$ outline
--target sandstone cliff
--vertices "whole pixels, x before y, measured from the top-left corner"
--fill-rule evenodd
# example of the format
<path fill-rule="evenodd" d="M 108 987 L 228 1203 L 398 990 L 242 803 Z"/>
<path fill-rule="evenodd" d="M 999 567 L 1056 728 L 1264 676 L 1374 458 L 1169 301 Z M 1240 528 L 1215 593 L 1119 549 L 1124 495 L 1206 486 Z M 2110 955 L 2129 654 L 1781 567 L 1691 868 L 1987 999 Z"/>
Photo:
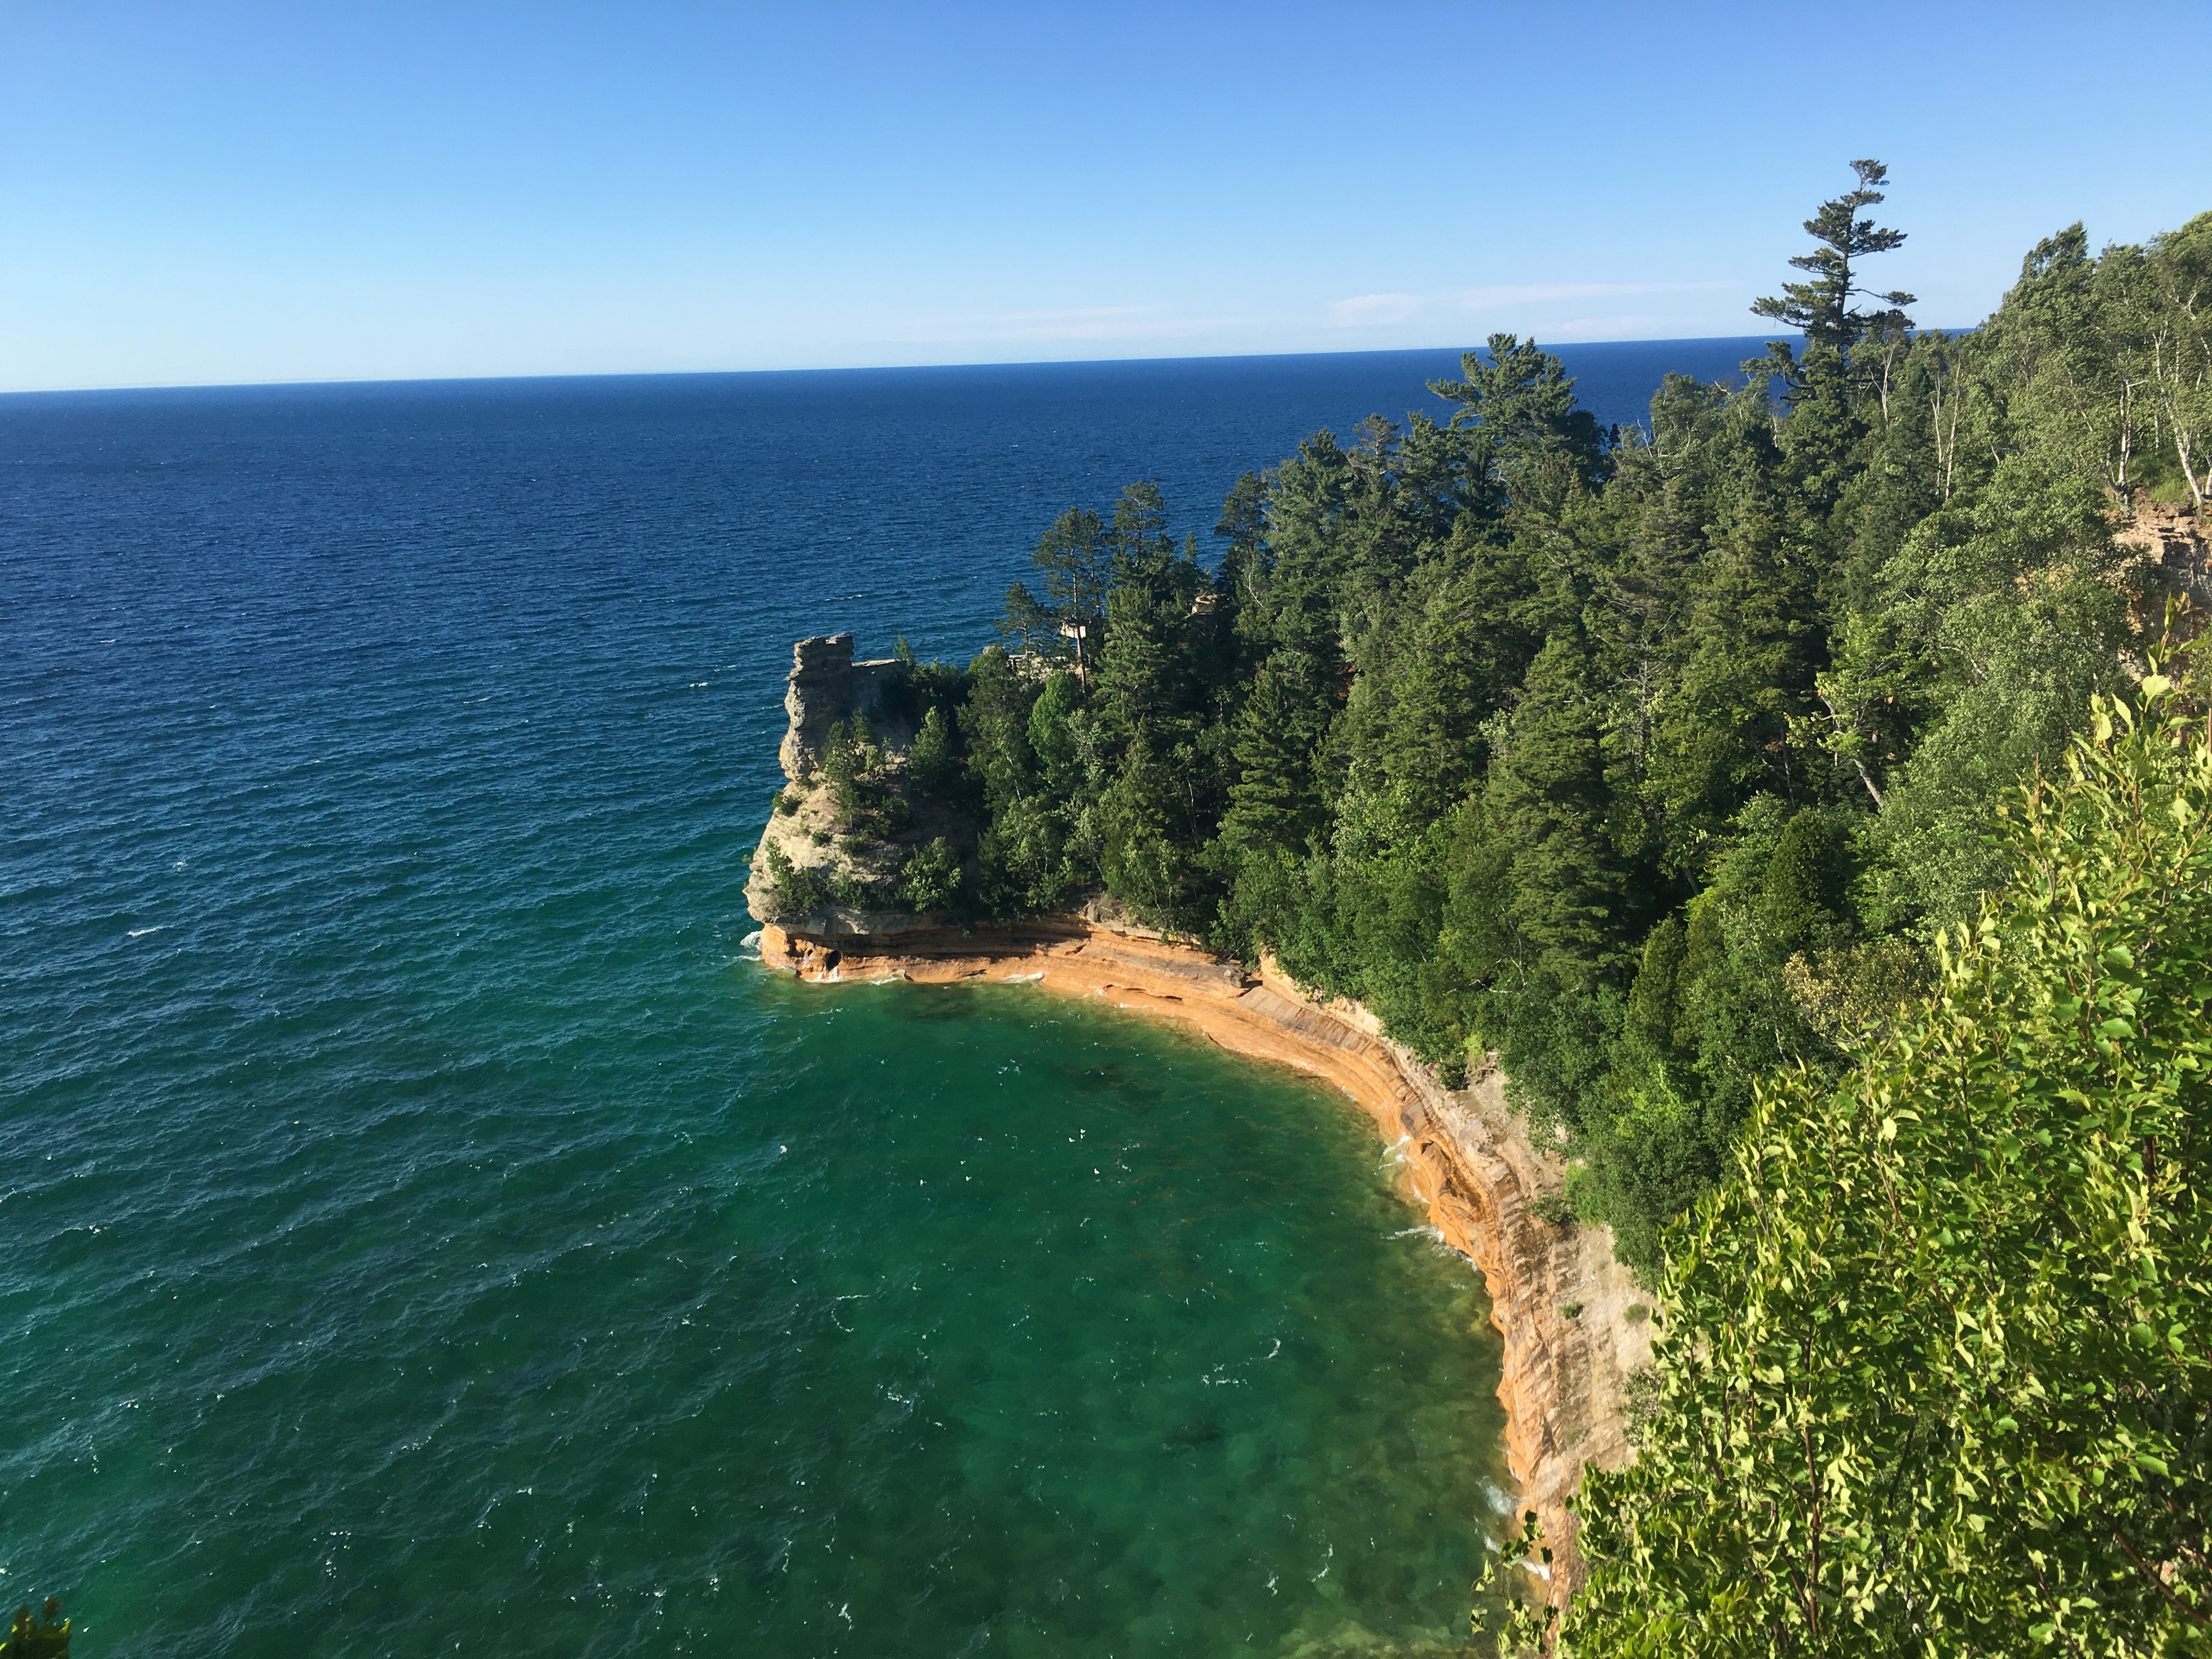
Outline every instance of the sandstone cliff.
<path fill-rule="evenodd" d="M 786 777 L 797 783 L 817 771 L 830 730 L 836 721 L 859 714 L 869 717 L 878 737 L 895 750 L 903 750 L 915 735 L 911 719 L 885 696 L 896 684 L 902 665 L 891 659 L 854 661 L 853 635 L 842 634 L 796 641 L 784 703 L 791 723 L 778 752 Z"/>
<path fill-rule="evenodd" d="M 2113 538 L 2127 561 L 2135 569 L 2134 586 L 2142 597 L 2138 624 L 2154 633 L 2161 623 L 2160 612 L 2167 598 L 2178 599 L 2199 613 L 2212 607 L 2212 538 L 2203 518 L 2188 507 L 2160 504 L 2146 493 L 2139 493 Z"/>
<path fill-rule="evenodd" d="M 902 897 L 902 878 L 914 854 L 940 837 L 961 845 L 972 837 L 972 830 L 944 804 L 910 786 L 907 762 L 918 726 L 911 703 L 904 698 L 907 665 L 892 659 L 854 662 L 849 633 L 797 641 L 785 700 L 790 722 L 778 754 L 787 780 L 751 860 L 745 896 L 755 916 L 780 921 L 813 938 L 863 935 L 879 939 L 934 923 Z M 834 727 L 863 720 L 880 757 L 865 785 L 874 797 L 873 823 L 858 825 L 823 770 Z"/>

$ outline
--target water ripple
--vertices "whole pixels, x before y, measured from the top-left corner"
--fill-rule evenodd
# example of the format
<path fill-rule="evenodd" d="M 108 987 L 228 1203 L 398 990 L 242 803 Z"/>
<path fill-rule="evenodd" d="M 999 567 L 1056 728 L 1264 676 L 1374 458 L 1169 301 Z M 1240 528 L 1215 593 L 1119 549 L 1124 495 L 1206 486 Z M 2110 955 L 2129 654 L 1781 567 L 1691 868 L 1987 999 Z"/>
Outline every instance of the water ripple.
<path fill-rule="evenodd" d="M 1455 1630 L 1497 1481 L 1493 1353 L 1472 1277 L 1400 1229 L 1364 1131 L 1322 1095 L 1162 1034 L 1010 994 L 802 991 L 743 961 L 744 864 L 768 800 L 790 641 L 839 627 L 966 656 L 1052 514 L 1149 475 L 1201 535 L 1235 473 L 1279 457 L 1311 426 L 1410 404 L 1447 354 L 1261 363 L 0 398 L 0 1009 L 1 1563 L 11 1583 L 68 1598 L 87 1654 L 386 1655 L 430 1629 L 478 1654 L 957 1652 L 982 1638 L 1057 1655 L 1263 1650 L 1320 1619 L 1406 1638 Z"/>

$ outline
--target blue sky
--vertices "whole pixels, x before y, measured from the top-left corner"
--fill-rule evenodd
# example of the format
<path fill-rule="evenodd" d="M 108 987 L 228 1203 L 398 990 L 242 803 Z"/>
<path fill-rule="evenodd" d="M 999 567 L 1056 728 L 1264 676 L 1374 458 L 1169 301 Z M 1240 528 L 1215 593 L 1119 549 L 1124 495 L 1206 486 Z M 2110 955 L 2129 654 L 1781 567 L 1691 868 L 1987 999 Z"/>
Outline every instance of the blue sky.
<path fill-rule="evenodd" d="M 0 389 L 307 380 L 729 369 L 1459 346 L 1504 328 L 1559 341 L 1754 333 L 1747 302 L 1784 279 L 1802 221 L 1865 154 L 1892 164 L 1888 218 L 1911 238 L 1869 273 L 1918 293 L 1922 322 L 1966 325 L 1990 309 L 2033 240 L 2079 218 L 2096 241 L 2139 239 L 2212 207 L 2212 176 L 2185 136 L 2207 22 L 2203 6 L 1879 6 L 1079 5 L 294 4 L 0 1 Z"/>

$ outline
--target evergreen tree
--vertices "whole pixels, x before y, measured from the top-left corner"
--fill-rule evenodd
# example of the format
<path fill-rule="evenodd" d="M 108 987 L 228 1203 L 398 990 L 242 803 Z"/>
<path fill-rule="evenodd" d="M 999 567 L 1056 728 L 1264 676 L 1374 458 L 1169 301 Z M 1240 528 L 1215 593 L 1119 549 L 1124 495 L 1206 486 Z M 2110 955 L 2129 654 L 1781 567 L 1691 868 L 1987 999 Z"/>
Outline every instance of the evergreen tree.
<path fill-rule="evenodd" d="M 1745 802 L 1761 790 L 1797 795 L 1808 787 L 1791 725 L 1805 713 L 1824 630 L 1814 574 L 1803 552 L 1789 545 L 1771 493 L 1758 470 L 1747 470 L 1721 523 L 1712 527 L 1713 544 L 1685 582 L 1685 618 L 1672 647 L 1668 686 L 1653 718 L 1644 788 L 1654 812 L 1668 827 L 1665 864 L 1677 875 L 1697 871 Z"/>
<path fill-rule="evenodd" d="M 1510 915 L 1524 971 L 1564 988 L 1583 988 L 1619 966 L 1625 942 L 1620 933 L 1625 883 L 1605 828 L 1608 805 L 1601 743 L 1601 717 L 1589 681 L 1588 651 L 1577 627 L 1554 632 L 1531 663 L 1504 750 L 1492 769 L 1486 808 L 1492 832 L 1511 848 Z"/>
<path fill-rule="evenodd" d="M 1849 908 L 1850 854 L 1845 832 L 1830 812 L 1812 806 L 1794 813 L 1783 831 L 1763 876 L 1759 904 L 1759 932 L 1771 957 L 1781 958 L 1831 944 Z"/>
<path fill-rule="evenodd" d="M 1914 296 L 1899 290 L 1879 294 L 1859 286 L 1854 262 L 1902 246 L 1905 233 L 1877 227 L 1871 218 L 1860 217 L 1861 210 L 1883 202 L 1887 168 L 1879 161 L 1862 160 L 1850 163 L 1858 187 L 1824 204 L 1803 228 L 1820 245 L 1813 252 L 1791 258 L 1791 265 L 1811 275 L 1809 282 L 1784 283 L 1783 296 L 1759 298 L 1751 307 L 1755 314 L 1786 324 L 1803 332 L 1809 349 L 1832 350 L 1845 360 L 1860 341 L 1869 336 L 1903 335 L 1912 325 L 1901 308 L 1915 302 Z M 1852 299 L 1862 295 L 1882 301 L 1882 309 L 1865 313 L 1852 307 Z"/>
<path fill-rule="evenodd" d="M 1508 333 L 1491 336 L 1487 359 L 1474 351 L 1462 356 L 1463 380 L 1431 382 L 1431 392 L 1462 406 L 1451 422 L 1455 428 L 1479 430 L 1489 451 L 1491 474 L 1510 490 L 1528 485 L 1554 464 L 1569 476 L 1591 485 L 1601 481 L 1606 471 L 1607 438 L 1591 415 L 1576 405 L 1573 385 L 1556 357 Z"/>
<path fill-rule="evenodd" d="M 1024 649 L 1035 654 L 1072 653 L 1079 676 L 1087 679 L 1110 585 L 1115 546 L 1096 514 L 1073 507 L 1058 517 L 1041 538 L 1031 558 L 1041 573 L 1044 593 L 1042 602 L 1019 582 L 1009 592 L 1002 633 L 1022 639 Z"/>
<path fill-rule="evenodd" d="M 1311 768 L 1316 738 L 1311 717 L 1316 701 L 1310 686 L 1317 667 L 1303 652 L 1278 652 L 1261 665 L 1236 720 L 1233 754 L 1237 776 L 1219 836 L 1224 848 L 1235 858 L 1297 853 L 1322 826 L 1322 801 Z"/>

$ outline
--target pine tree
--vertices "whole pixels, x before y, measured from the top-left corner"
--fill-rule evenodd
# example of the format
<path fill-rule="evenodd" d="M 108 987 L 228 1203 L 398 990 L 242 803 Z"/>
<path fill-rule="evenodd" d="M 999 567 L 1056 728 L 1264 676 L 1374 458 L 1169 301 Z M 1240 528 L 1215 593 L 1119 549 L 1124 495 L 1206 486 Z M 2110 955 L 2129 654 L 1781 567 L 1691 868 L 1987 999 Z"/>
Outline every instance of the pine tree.
<path fill-rule="evenodd" d="M 1490 446 L 1495 475 L 1510 488 L 1541 471 L 1547 461 L 1562 462 L 1572 477 L 1594 485 L 1605 476 L 1607 441 L 1591 414 L 1576 405 L 1572 381 L 1556 356 L 1510 334 L 1495 334 L 1489 338 L 1487 361 L 1478 352 L 1462 354 L 1462 380 L 1431 382 L 1431 392 L 1462 406 L 1451 422 L 1455 428 L 1478 428 Z"/>
<path fill-rule="evenodd" d="M 1165 512 L 1157 486 L 1143 483 L 1126 488 L 1116 507 L 1109 540 L 1113 547 L 1112 579 L 1105 605 L 1104 641 L 1099 651 L 1097 707 L 1117 741 L 1124 741 L 1152 723 L 1193 714 L 1200 678 L 1192 614 L 1197 594 L 1206 583 L 1192 541 L 1179 553 L 1164 530 Z"/>
<path fill-rule="evenodd" d="M 1284 651 L 1263 663 L 1234 725 L 1233 754 L 1237 775 L 1220 835 L 1223 846 L 1237 857 L 1299 853 L 1322 825 L 1322 800 L 1312 771 L 1312 663 L 1301 653 Z"/>
<path fill-rule="evenodd" d="M 1492 831 L 1511 850 L 1510 915 L 1528 970 L 1560 987 L 1583 988 L 1618 967 L 1626 945 L 1620 930 L 1625 883 L 1605 827 L 1609 804 L 1605 783 L 1600 710 L 1589 685 L 1587 647 L 1578 626 L 1553 632 L 1530 665 L 1504 753 L 1492 769 L 1486 807 Z"/>
<path fill-rule="evenodd" d="M 1112 576 L 1114 545 L 1096 513 L 1072 507 L 1057 518 L 1041 538 L 1031 558 L 1042 574 L 1044 597 L 1041 603 L 1020 583 L 1010 591 L 1004 632 L 1022 634 L 1030 651 L 1071 652 L 1079 677 L 1088 679 Z"/>
<path fill-rule="evenodd" d="M 1743 805 L 1762 789 L 1788 795 L 1803 788 L 1790 721 L 1804 714 L 1824 632 L 1813 571 L 1786 544 L 1771 493 L 1755 471 L 1744 480 L 1711 548 L 1690 579 L 1686 616 L 1671 648 L 1675 661 L 1652 729 L 1645 788 L 1649 805 L 1668 830 L 1667 866 L 1676 874 L 1693 873 Z"/>
<path fill-rule="evenodd" d="M 1762 940 L 1776 965 L 1794 952 L 1810 951 L 1830 943 L 1845 915 L 1850 875 L 1848 844 L 1841 828 L 1827 811 L 1808 807 L 1796 813 L 1786 824 L 1764 873 L 1758 914 Z"/>
<path fill-rule="evenodd" d="M 1759 298 L 1751 307 L 1754 314 L 1784 323 L 1805 333 L 1808 347 L 1832 350 L 1847 360 L 1853 348 L 1868 334 L 1904 334 L 1912 325 L 1901 308 L 1915 302 L 1915 296 L 1901 291 L 1878 293 L 1858 286 L 1853 262 L 1900 246 L 1906 233 L 1877 227 L 1871 219 L 1858 216 L 1862 209 L 1883 202 L 1887 168 L 1877 160 L 1851 161 L 1859 187 L 1823 204 L 1803 228 L 1821 245 L 1811 253 L 1791 258 L 1790 264 L 1812 275 L 1810 282 L 1785 283 L 1783 296 Z M 1882 301 L 1883 309 L 1869 313 L 1852 308 L 1851 299 L 1861 295 Z"/>

